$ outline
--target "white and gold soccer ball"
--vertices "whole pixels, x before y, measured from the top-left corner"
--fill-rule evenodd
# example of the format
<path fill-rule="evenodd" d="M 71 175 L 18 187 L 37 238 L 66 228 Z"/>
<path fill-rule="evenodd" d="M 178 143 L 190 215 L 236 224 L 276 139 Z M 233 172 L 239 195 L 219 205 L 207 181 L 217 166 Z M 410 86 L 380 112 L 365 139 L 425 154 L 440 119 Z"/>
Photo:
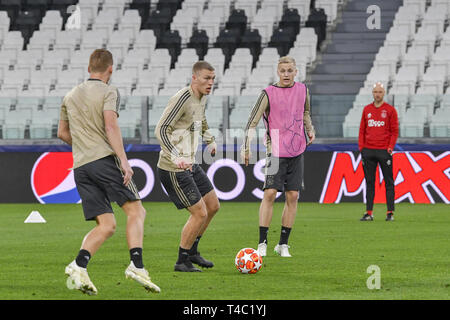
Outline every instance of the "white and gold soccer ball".
<path fill-rule="evenodd" d="M 258 272 L 262 267 L 262 258 L 258 251 L 252 248 L 242 248 L 237 254 L 235 260 L 235 265 L 239 272 L 247 274 L 253 274 Z"/>

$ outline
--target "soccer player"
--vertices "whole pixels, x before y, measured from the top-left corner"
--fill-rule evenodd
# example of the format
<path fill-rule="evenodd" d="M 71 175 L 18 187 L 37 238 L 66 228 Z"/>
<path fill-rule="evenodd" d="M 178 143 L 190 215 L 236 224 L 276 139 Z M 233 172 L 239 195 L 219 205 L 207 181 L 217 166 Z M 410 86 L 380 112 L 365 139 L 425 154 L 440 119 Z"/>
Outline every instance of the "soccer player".
<path fill-rule="evenodd" d="M 161 146 L 157 172 L 162 183 L 170 198 L 179 210 L 185 208 L 191 213 L 182 230 L 177 262 L 174 267 L 174 271 L 187 272 L 201 272 L 193 263 L 206 268 L 213 268 L 213 262 L 204 259 L 197 250 L 200 239 L 220 206 L 219 201 L 212 185 L 204 171 L 194 160 L 200 137 L 207 143 L 209 151 L 214 154 L 216 150 L 215 137 L 210 133 L 205 114 L 206 96 L 211 92 L 215 77 L 214 69 L 207 61 L 198 61 L 193 66 L 191 84 L 177 92 L 169 101 L 155 129 L 155 134 L 159 141 Z"/>
<path fill-rule="evenodd" d="M 144 223 L 146 212 L 142 204 L 135 184 L 132 179 L 133 171 L 127 159 L 117 118 L 120 101 L 119 92 L 115 87 L 108 85 L 113 69 L 113 56 L 108 50 L 98 49 L 91 54 L 88 68 L 90 78 L 74 88 L 64 97 L 61 109 L 58 131 L 58 137 L 72 147 L 74 163 L 74 175 L 76 186 L 81 198 L 85 219 L 96 221 L 96 225 L 84 238 L 77 258 L 67 266 L 65 271 L 75 288 L 90 295 L 97 294 L 97 290 L 87 274 L 87 264 L 104 242 L 115 233 L 116 223 L 110 201 L 116 201 L 124 211 L 127 216 L 126 234 L 131 261 L 125 272 L 126 277 L 133 279 L 152 292 L 160 292 L 160 288 L 152 282 L 143 263 L 142 251 L 143 245 Z"/>
<path fill-rule="evenodd" d="M 358 144 L 361 153 L 366 185 L 366 211 L 360 221 L 373 221 L 373 207 L 375 192 L 375 182 L 377 165 L 379 164 L 385 181 L 387 210 L 386 221 L 393 221 L 395 192 L 394 187 L 392 154 L 398 137 L 398 128 L 399 126 L 397 113 L 394 107 L 388 104 L 384 100 L 385 90 L 382 83 L 378 82 L 374 85 L 372 93 L 374 102 L 364 107 L 361 119 Z"/>
<path fill-rule="evenodd" d="M 289 236 L 296 216 L 299 193 L 302 178 L 301 167 L 301 157 L 307 146 L 315 140 L 315 131 L 311 121 L 309 92 L 305 84 L 298 82 L 294 80 L 298 72 L 295 61 L 292 57 L 286 56 L 279 59 L 277 71 L 279 78 L 278 82 L 263 90 L 252 110 L 246 126 L 244 143 L 241 152 L 246 166 L 249 162 L 251 137 L 260 119 L 264 117 L 266 129 L 266 140 L 267 152 L 265 172 L 264 193 L 259 212 L 259 239 L 258 250 L 262 256 L 266 256 L 267 248 L 267 236 L 273 213 L 273 205 L 278 192 L 285 192 L 285 203 L 282 215 L 280 240 L 273 250 L 282 257 L 290 257 L 288 242 Z"/>

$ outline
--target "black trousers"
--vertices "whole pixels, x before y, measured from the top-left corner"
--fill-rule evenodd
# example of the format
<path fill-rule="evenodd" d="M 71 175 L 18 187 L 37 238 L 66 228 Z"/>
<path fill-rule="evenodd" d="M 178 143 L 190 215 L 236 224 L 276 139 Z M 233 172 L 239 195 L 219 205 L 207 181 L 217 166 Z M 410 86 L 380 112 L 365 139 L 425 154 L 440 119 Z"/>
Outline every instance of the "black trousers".
<path fill-rule="evenodd" d="M 366 185 L 366 210 L 373 210 L 373 206 L 375 193 L 375 183 L 377 166 L 379 163 L 385 183 L 387 211 L 394 211 L 394 203 L 395 195 L 393 173 L 393 169 L 392 156 L 385 149 L 373 149 L 363 148 L 361 152 Z"/>

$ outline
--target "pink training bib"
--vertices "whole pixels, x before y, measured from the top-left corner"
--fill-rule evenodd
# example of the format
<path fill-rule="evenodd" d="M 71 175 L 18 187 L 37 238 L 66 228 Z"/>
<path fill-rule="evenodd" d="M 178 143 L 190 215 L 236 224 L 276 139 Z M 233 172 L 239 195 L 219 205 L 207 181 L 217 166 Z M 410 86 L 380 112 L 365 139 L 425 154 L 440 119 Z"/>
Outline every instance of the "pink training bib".
<path fill-rule="evenodd" d="M 303 153 L 306 147 L 306 140 L 303 121 L 304 109 L 307 91 L 306 87 L 303 83 L 295 82 L 293 86 L 284 88 L 272 85 L 265 89 L 269 100 L 270 111 L 266 123 L 270 137 L 272 149 L 272 155 L 276 157 L 294 157 Z"/>

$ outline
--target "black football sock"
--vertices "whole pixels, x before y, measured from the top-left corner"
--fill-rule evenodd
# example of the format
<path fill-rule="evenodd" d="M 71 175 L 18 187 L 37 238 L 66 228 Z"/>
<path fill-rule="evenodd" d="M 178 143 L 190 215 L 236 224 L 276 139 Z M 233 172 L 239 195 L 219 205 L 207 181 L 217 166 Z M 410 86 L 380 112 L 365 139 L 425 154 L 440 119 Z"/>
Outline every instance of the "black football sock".
<path fill-rule="evenodd" d="M 87 250 L 81 249 L 79 252 L 79 253 L 75 260 L 77 265 L 80 267 L 85 268 L 87 268 L 87 265 L 91 257 L 91 255 Z"/>
<path fill-rule="evenodd" d="M 268 227 L 264 227 L 260 226 L 259 229 L 259 243 L 266 243 L 267 245 L 267 239 L 268 229 L 269 229 Z"/>
<path fill-rule="evenodd" d="M 288 242 L 289 237 L 291 230 L 291 228 L 286 227 L 282 226 L 280 235 L 280 239 L 279 243 L 280 245 L 289 243 Z"/>
<path fill-rule="evenodd" d="M 199 240 L 200 242 L 201 236 L 198 236 L 195 240 L 190 250 L 189 251 L 189 255 L 193 255 L 197 254 L 198 251 L 197 251 Z"/>
<path fill-rule="evenodd" d="M 183 263 L 188 259 L 189 255 L 189 249 L 186 249 L 179 247 L 179 250 L 178 259 L 176 263 L 178 264 Z"/>
<path fill-rule="evenodd" d="M 136 268 L 142 268 L 144 267 L 143 262 L 142 252 L 142 248 L 137 247 L 135 248 L 130 249 L 130 260 L 132 261 Z"/>

